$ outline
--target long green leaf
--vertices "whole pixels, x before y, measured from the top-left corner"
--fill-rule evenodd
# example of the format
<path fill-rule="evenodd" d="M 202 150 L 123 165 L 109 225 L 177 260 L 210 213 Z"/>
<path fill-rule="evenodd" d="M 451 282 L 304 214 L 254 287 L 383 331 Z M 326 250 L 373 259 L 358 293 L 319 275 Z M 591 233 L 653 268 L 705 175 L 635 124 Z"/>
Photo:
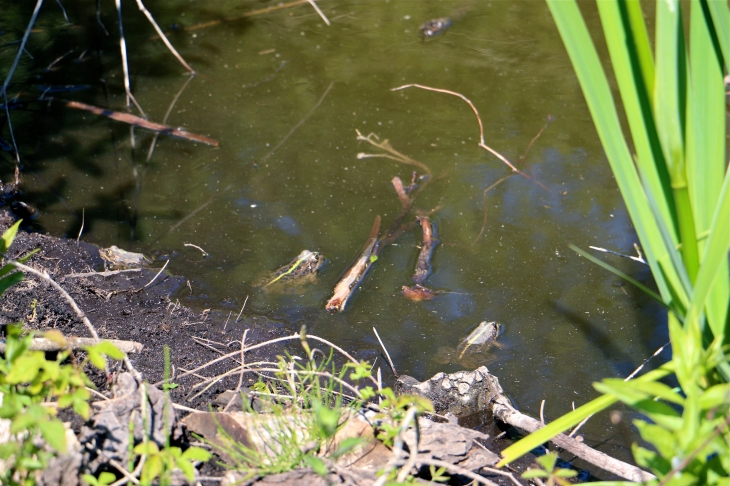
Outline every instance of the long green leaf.
<path fill-rule="evenodd" d="M 595 257 L 576 246 L 572 244 L 567 245 L 574 251 L 594 263 L 608 270 L 623 279 L 631 283 L 642 291 L 648 296 L 655 300 L 663 306 L 668 308 L 660 296 L 650 289 L 625 273 Z"/>
<path fill-rule="evenodd" d="M 722 53 L 716 51 L 711 34 L 713 30 L 712 19 L 703 7 L 703 2 L 697 1 L 691 3 L 690 34 L 690 61 L 691 83 L 689 98 L 687 141 L 687 174 L 697 236 L 709 231 L 721 190 L 725 163 L 725 99 L 722 62 Z M 725 278 L 715 281 L 708 297 L 706 305 L 708 323 L 715 336 L 724 334 L 728 302 L 730 295 L 730 281 Z M 704 261 L 707 240 L 698 241 L 699 260 Z M 724 258 L 717 271 L 727 276 L 728 270 L 728 258 Z"/>
<path fill-rule="evenodd" d="M 661 277 L 660 268 L 656 260 L 667 252 L 653 215 L 647 204 L 647 197 L 641 184 L 619 122 L 610 88 L 592 41 L 575 0 L 548 0 L 548 5 L 558 28 L 574 67 L 606 154 L 649 263 L 665 302 L 669 303 L 669 285 Z"/>
<path fill-rule="evenodd" d="M 604 32 L 612 63 L 614 74 L 616 78 L 637 154 L 636 161 L 647 191 L 655 195 L 663 221 L 676 222 L 673 206 L 673 198 L 662 150 L 656 134 L 653 111 L 654 66 L 647 34 L 638 1 L 633 0 L 628 2 L 606 1 L 597 2 Z M 678 234 L 674 224 L 670 227 L 675 247 L 678 243 Z"/>
<path fill-rule="evenodd" d="M 707 5 L 712 17 L 715 30 L 721 50 L 723 54 L 725 71 L 729 71 L 730 57 L 730 13 L 726 2 L 715 0 L 709 0 Z"/>

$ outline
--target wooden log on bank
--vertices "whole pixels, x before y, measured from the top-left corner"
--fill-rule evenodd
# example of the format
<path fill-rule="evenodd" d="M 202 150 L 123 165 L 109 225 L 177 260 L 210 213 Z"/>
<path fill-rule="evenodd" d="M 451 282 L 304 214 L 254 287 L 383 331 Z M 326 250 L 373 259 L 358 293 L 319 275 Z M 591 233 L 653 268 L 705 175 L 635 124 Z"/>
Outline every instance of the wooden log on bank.
<path fill-rule="evenodd" d="M 61 343 L 57 341 L 44 338 L 34 338 L 31 343 L 30 351 L 41 351 L 48 352 L 59 351 L 69 349 L 74 350 L 79 349 L 85 346 L 92 346 L 97 344 L 102 341 L 93 338 L 71 337 L 65 337 L 65 344 Z M 125 353 L 140 353 L 144 347 L 141 343 L 132 341 L 114 340 L 111 339 L 107 340 L 102 340 L 109 342 Z M 4 353 L 6 350 L 6 342 L 0 339 L 0 352 Z"/>

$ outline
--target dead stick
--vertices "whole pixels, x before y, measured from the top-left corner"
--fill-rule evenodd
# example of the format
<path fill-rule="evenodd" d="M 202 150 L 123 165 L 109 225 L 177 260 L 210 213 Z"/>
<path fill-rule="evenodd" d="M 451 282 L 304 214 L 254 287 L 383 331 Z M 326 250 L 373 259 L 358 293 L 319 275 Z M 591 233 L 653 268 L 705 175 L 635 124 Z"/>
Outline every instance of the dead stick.
<path fill-rule="evenodd" d="M 387 350 L 382 341 L 375 327 L 373 327 L 373 330 L 382 348 L 386 355 L 386 356 L 396 378 L 398 377 L 398 374 L 392 361 Z"/>
<path fill-rule="evenodd" d="M 83 311 L 78 306 L 74 300 L 67 291 L 51 278 L 46 272 L 42 272 L 13 260 L 8 259 L 7 262 L 22 271 L 33 274 L 44 280 L 53 286 L 56 290 L 60 292 L 70 305 L 74 311 L 86 326 L 94 339 L 98 340 L 100 339 L 95 329 Z"/>
<path fill-rule="evenodd" d="M 648 481 L 655 478 L 655 476 L 632 465 L 626 463 L 594 449 L 575 439 L 561 433 L 549 440 L 557 446 L 562 448 L 598 467 L 626 479 L 639 482 Z M 543 427 L 540 421 L 521 413 L 514 409 L 506 398 L 498 399 L 492 405 L 493 415 L 503 422 L 531 433 Z"/>
<path fill-rule="evenodd" d="M 435 247 L 440 241 L 434 237 L 434 233 L 432 225 L 427 217 L 418 217 L 417 219 L 422 227 L 423 241 L 421 249 L 418 256 L 412 282 L 416 284 L 422 284 L 428 277 L 431 271 L 431 261 Z"/>
<path fill-rule="evenodd" d="M 131 125 L 164 134 L 193 141 L 204 143 L 211 146 L 218 147 L 220 142 L 208 137 L 173 128 L 169 126 L 148 121 L 143 118 L 131 114 L 105 109 L 75 101 L 67 101 L 66 106 L 72 108 L 87 111 L 98 115 L 105 116 L 111 119 Z"/>
<path fill-rule="evenodd" d="M 74 350 L 87 346 L 91 346 L 98 344 L 99 340 L 80 337 L 65 337 L 65 343 L 60 343 L 56 341 L 45 338 L 33 338 L 30 346 L 30 350 L 35 351 L 57 351 L 69 349 Z M 140 353 L 145 346 L 138 342 L 122 340 L 103 340 L 109 342 L 125 353 Z M 0 352 L 5 352 L 6 348 L 6 344 L 4 340 L 0 340 Z"/>

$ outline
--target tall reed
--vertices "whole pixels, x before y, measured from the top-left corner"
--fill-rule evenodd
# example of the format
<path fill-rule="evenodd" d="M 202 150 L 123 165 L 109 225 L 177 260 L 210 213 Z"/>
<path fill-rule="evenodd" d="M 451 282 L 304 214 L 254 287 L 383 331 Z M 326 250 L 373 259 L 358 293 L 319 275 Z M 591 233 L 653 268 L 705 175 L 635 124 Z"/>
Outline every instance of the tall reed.
<path fill-rule="evenodd" d="M 726 105 L 724 79 L 730 58 L 730 14 L 726 1 L 692 0 L 689 5 L 689 36 L 686 40 L 679 0 L 657 1 L 653 53 L 639 0 L 600 0 L 597 5 L 614 74 L 628 123 L 628 134 L 622 129 L 608 79 L 575 0 L 546 0 L 572 62 L 607 157 L 650 266 L 663 304 L 667 307 L 672 361 L 636 380 L 606 379 L 594 385 L 602 395 L 503 451 L 503 464 L 510 462 L 552 437 L 620 400 L 644 413 L 651 421 L 635 421 L 643 438 L 654 445 L 656 452 L 634 445 L 634 454 L 638 464 L 651 469 L 663 483 L 711 483 L 730 474 L 730 366 L 726 355 L 729 339 L 730 279 L 728 273 L 728 251 L 730 247 L 730 175 L 726 161 Z M 673 373 L 680 386 L 675 390 L 658 380 Z"/>

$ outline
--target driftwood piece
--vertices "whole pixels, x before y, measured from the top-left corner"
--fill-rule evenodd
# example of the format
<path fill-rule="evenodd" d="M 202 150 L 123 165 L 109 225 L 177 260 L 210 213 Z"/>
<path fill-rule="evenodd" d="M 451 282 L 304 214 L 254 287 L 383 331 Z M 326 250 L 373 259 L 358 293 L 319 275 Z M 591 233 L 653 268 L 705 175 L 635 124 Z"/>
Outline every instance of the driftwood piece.
<path fill-rule="evenodd" d="M 218 141 L 205 136 L 178 129 L 165 125 L 148 121 L 143 118 L 127 113 L 119 112 L 90 105 L 75 101 L 69 101 L 65 103 L 67 107 L 90 112 L 97 115 L 105 116 L 116 121 L 122 122 L 134 126 L 150 130 L 155 132 L 172 136 L 192 141 L 199 142 L 216 147 L 220 144 Z"/>
<path fill-rule="evenodd" d="M 413 393 L 428 397 L 434 402 L 435 411 L 440 414 L 449 411 L 458 416 L 464 416 L 479 410 L 491 410 L 496 419 L 527 432 L 533 432 L 544 426 L 539 421 L 516 410 L 505 395 L 497 377 L 491 375 L 486 367 L 483 366 L 472 372 L 460 372 L 448 375 L 440 373 L 425 382 L 419 382 L 410 376 L 400 375 L 397 384 L 398 393 Z M 653 475 L 637 467 L 616 459 L 562 433 L 550 440 L 556 445 L 600 468 L 628 480 L 640 482 L 655 479 Z"/>
<path fill-rule="evenodd" d="M 97 344 L 102 341 L 93 338 L 71 337 L 64 337 L 66 343 L 60 343 L 56 341 L 44 338 L 34 338 L 31 343 L 30 350 L 35 351 L 58 351 L 68 349 L 75 350 L 85 346 L 92 346 Z M 103 340 L 111 343 L 125 353 L 140 353 L 145 346 L 140 343 L 132 341 L 116 340 Z M 5 340 L 0 340 L 0 352 L 5 352 L 6 346 Z"/>

